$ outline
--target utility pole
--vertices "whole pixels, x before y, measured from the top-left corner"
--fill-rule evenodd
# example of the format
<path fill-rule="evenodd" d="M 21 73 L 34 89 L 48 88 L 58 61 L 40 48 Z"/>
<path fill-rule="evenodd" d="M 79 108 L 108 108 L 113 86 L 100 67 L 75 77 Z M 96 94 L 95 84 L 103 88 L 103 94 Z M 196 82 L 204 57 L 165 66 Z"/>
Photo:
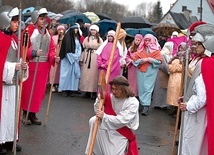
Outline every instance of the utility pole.
<path fill-rule="evenodd" d="M 200 19 L 198 20 L 202 21 L 202 9 L 203 11 L 202 6 L 202 0 L 200 0 L 200 7 L 198 11 L 200 14 Z"/>

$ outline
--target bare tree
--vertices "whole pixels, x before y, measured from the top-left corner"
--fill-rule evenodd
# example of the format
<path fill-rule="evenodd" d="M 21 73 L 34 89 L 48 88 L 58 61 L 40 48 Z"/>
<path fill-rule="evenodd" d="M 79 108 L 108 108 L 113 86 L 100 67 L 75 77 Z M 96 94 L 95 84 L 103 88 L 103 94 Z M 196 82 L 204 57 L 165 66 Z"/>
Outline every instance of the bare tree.
<path fill-rule="evenodd" d="M 22 9 L 29 7 L 43 7 L 47 8 L 48 11 L 56 12 L 57 13 L 70 9 L 74 9 L 74 2 L 70 0 L 44 0 L 46 1 L 42 0 L 21 0 L 22 3 L 21 4 Z M 20 5 L 20 1 L 18 0 L 3 0 L 2 3 L 2 5 L 9 5 L 13 7 L 19 7 Z"/>

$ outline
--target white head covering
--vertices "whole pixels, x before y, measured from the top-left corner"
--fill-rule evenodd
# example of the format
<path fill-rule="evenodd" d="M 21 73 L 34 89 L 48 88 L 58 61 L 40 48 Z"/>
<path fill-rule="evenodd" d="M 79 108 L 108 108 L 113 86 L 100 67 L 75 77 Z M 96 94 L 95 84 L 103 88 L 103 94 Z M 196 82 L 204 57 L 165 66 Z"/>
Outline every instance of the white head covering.
<path fill-rule="evenodd" d="M 107 44 L 108 43 L 108 39 L 106 39 L 96 51 L 96 54 L 99 55 L 101 54 L 103 49 Z M 122 58 L 123 55 L 123 49 L 120 43 L 119 42 L 118 40 L 117 42 L 117 48 L 119 49 L 119 53 Z M 110 30 L 109 32 L 108 30 L 107 38 L 109 36 L 113 36 L 114 37 L 116 32 L 114 30 Z"/>
<path fill-rule="evenodd" d="M 98 33 L 99 31 L 99 27 L 96 25 L 94 24 L 89 27 L 89 31 L 93 30 L 92 29 L 97 31 Z"/>
<path fill-rule="evenodd" d="M 178 37 L 178 35 L 179 35 L 177 31 L 174 31 L 171 36 L 172 39 L 175 35 L 176 36 Z"/>
<path fill-rule="evenodd" d="M 173 42 L 166 42 L 164 45 L 164 46 L 161 51 L 161 54 L 164 55 L 165 59 L 166 57 L 166 62 L 168 63 L 172 57 L 173 47 L 174 43 L 173 45 Z"/>
<path fill-rule="evenodd" d="M 81 37 L 82 36 L 82 32 L 80 28 L 80 25 L 78 23 L 74 23 L 78 26 L 78 30 Z"/>

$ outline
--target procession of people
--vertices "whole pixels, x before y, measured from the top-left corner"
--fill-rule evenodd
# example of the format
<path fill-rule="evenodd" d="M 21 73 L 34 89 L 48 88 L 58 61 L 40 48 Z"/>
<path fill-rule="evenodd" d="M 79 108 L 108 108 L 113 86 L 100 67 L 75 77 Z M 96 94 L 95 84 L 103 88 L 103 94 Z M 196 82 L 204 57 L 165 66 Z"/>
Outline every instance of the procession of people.
<path fill-rule="evenodd" d="M 21 147 L 17 144 L 20 132 L 19 128 L 21 122 L 27 127 L 31 125 L 40 125 L 44 123 L 36 116 L 40 111 L 48 84 L 54 85 L 52 92 L 60 93 L 70 100 L 77 94 L 82 94 L 81 97 L 95 100 L 94 107 L 94 116 L 89 121 L 89 137 L 85 153 L 89 154 L 92 141 L 94 126 L 98 125 L 97 134 L 94 140 L 93 155 L 138 155 L 138 150 L 135 132 L 139 126 L 139 118 L 149 117 L 150 108 L 166 109 L 171 107 L 182 111 L 185 116 L 180 118 L 180 131 L 178 145 L 178 155 L 213 155 L 214 137 L 214 119 L 212 114 L 214 98 L 212 94 L 212 90 L 214 75 L 214 25 L 203 22 L 196 22 L 190 26 L 184 40 L 180 41 L 179 45 L 175 45 L 173 38 L 179 37 L 178 31 L 173 32 L 171 37 L 161 47 L 157 36 L 150 34 L 136 34 L 129 48 L 126 43 L 126 31 L 121 28 L 108 31 L 105 38 L 101 38 L 99 34 L 100 26 L 95 23 L 84 26 L 80 18 L 75 23 L 67 24 L 58 23 L 53 26 L 51 21 L 48 17 L 48 12 L 46 8 L 41 8 L 32 12 L 31 23 L 21 30 L 21 25 L 19 9 L 8 6 L 0 6 L 0 49 L 1 57 L 0 71 L 2 83 L 0 85 L 0 155 L 7 154 L 9 144 L 11 150 L 21 151 Z M 108 74 L 107 86 L 100 89 L 98 85 L 101 73 Z M 96 119 L 100 120 L 97 125 Z M 187 78 L 183 75 L 187 73 Z"/>

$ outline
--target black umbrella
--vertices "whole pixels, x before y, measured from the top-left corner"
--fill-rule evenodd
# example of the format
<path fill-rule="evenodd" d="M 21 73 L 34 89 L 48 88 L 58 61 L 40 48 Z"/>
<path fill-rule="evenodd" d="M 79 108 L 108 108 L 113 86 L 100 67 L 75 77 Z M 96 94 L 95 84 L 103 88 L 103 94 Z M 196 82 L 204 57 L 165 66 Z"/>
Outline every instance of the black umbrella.
<path fill-rule="evenodd" d="M 107 19 L 111 20 L 111 18 L 107 15 L 103 13 L 96 13 L 96 15 L 101 19 L 99 20 Z"/>
<path fill-rule="evenodd" d="M 153 24 L 146 19 L 142 17 L 134 16 L 131 17 L 126 17 L 122 18 L 121 23 L 121 27 L 124 28 L 150 28 L 152 25 Z"/>

